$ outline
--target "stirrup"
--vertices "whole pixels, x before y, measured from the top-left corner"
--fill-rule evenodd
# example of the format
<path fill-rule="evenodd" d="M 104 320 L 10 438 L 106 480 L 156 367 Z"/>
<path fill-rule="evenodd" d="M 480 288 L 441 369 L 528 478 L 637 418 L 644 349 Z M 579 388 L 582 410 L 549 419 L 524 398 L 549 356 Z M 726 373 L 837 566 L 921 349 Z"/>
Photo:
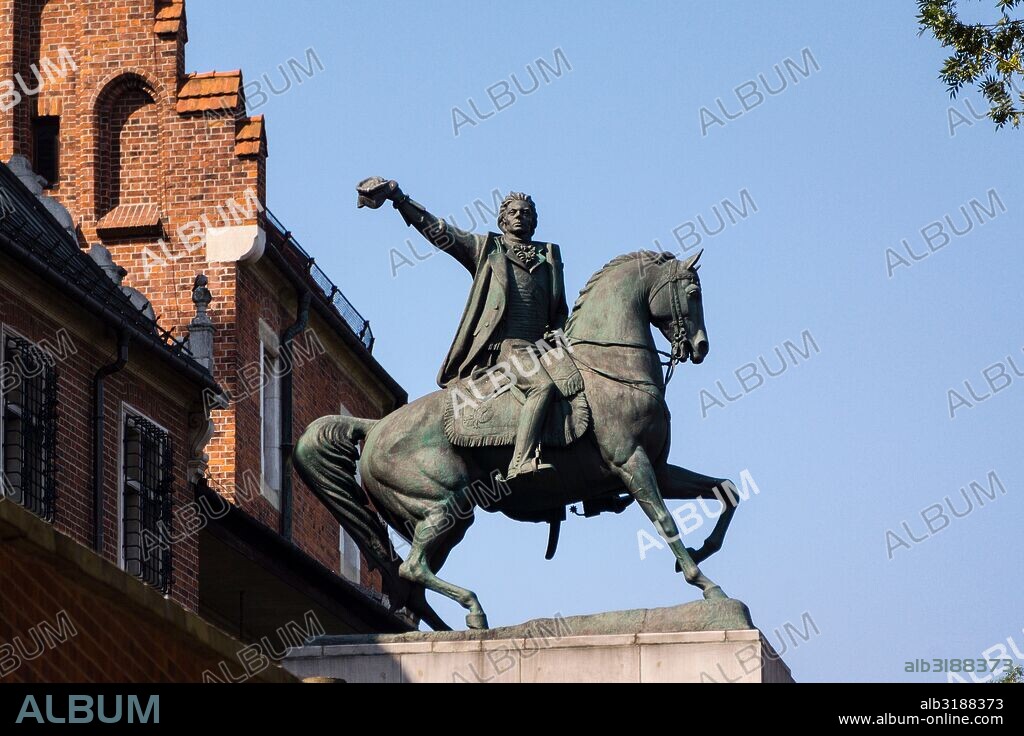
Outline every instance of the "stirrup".
<path fill-rule="evenodd" d="M 537 456 L 533 456 L 519 463 L 515 468 L 510 470 L 504 477 L 496 477 L 499 482 L 508 482 L 524 475 L 535 475 L 556 471 L 556 467 L 552 464 L 542 462 Z"/>

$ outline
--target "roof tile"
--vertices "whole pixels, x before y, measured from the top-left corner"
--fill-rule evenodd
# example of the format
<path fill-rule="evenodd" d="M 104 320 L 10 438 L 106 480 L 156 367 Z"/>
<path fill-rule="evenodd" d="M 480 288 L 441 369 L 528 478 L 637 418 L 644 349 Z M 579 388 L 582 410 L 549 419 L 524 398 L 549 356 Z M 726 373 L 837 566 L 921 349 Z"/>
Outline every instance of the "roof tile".
<path fill-rule="evenodd" d="M 148 204 L 120 205 L 102 217 L 96 226 L 97 232 L 103 235 L 139 234 L 159 231 L 161 226 L 160 212 L 157 204 Z"/>
<path fill-rule="evenodd" d="M 180 30 L 185 17 L 184 5 L 183 0 L 164 0 L 163 4 L 158 6 L 154 26 L 154 32 L 159 35 L 172 34 L 177 34 Z"/>
<path fill-rule="evenodd" d="M 241 120 L 236 135 L 236 145 L 235 152 L 238 157 L 245 157 L 267 155 L 267 142 L 264 116 L 260 115 Z"/>
<path fill-rule="evenodd" d="M 213 72 L 198 74 L 191 74 L 187 76 L 178 93 L 177 111 L 180 113 L 206 110 L 231 109 L 237 108 L 241 101 L 242 74 L 240 70 L 226 72 Z"/>

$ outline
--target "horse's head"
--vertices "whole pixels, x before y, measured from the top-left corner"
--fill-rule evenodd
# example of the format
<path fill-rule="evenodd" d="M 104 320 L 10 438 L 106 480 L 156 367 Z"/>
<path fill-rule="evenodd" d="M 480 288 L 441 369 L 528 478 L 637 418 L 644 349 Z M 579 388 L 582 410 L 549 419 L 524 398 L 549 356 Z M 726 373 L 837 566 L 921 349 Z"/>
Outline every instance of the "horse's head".
<path fill-rule="evenodd" d="M 657 327 L 671 344 L 673 355 L 681 361 L 689 359 L 695 364 L 703 362 L 710 349 L 705 327 L 700 284 L 697 265 L 703 251 L 688 259 L 668 258 L 656 267 L 647 270 L 648 286 L 648 301 L 652 324 Z"/>

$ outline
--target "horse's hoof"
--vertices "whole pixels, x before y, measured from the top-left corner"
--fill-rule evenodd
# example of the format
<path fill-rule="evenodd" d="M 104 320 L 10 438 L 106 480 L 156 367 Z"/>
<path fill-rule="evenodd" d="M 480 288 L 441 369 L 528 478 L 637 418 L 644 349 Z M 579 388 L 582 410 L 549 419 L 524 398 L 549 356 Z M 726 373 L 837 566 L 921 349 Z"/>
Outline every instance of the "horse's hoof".
<path fill-rule="evenodd" d="M 703 591 L 704 598 L 707 600 L 724 600 L 729 598 L 724 592 L 720 586 L 715 585 Z"/>
<path fill-rule="evenodd" d="M 471 613 L 466 615 L 466 622 L 469 629 L 489 629 L 486 614 L 481 612 L 482 613 Z"/>

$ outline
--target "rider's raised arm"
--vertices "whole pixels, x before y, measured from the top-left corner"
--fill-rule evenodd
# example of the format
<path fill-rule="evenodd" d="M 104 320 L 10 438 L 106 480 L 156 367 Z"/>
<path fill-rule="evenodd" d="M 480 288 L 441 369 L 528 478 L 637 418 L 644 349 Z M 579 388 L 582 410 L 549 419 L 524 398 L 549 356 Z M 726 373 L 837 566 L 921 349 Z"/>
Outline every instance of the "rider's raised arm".
<path fill-rule="evenodd" d="M 564 281 L 564 267 L 561 259 L 560 250 L 557 245 L 552 245 L 552 252 L 554 257 L 556 273 L 555 277 L 558 285 L 557 294 L 558 301 L 550 330 L 555 331 L 564 331 L 565 326 L 569 313 L 568 305 L 566 299 Z"/>
<path fill-rule="evenodd" d="M 414 227 L 434 246 L 450 254 L 466 268 L 471 274 L 476 272 L 478 257 L 486 241 L 485 237 L 466 232 L 429 213 L 424 207 L 399 191 L 393 199 L 393 206 L 400 212 L 408 226 Z"/>

